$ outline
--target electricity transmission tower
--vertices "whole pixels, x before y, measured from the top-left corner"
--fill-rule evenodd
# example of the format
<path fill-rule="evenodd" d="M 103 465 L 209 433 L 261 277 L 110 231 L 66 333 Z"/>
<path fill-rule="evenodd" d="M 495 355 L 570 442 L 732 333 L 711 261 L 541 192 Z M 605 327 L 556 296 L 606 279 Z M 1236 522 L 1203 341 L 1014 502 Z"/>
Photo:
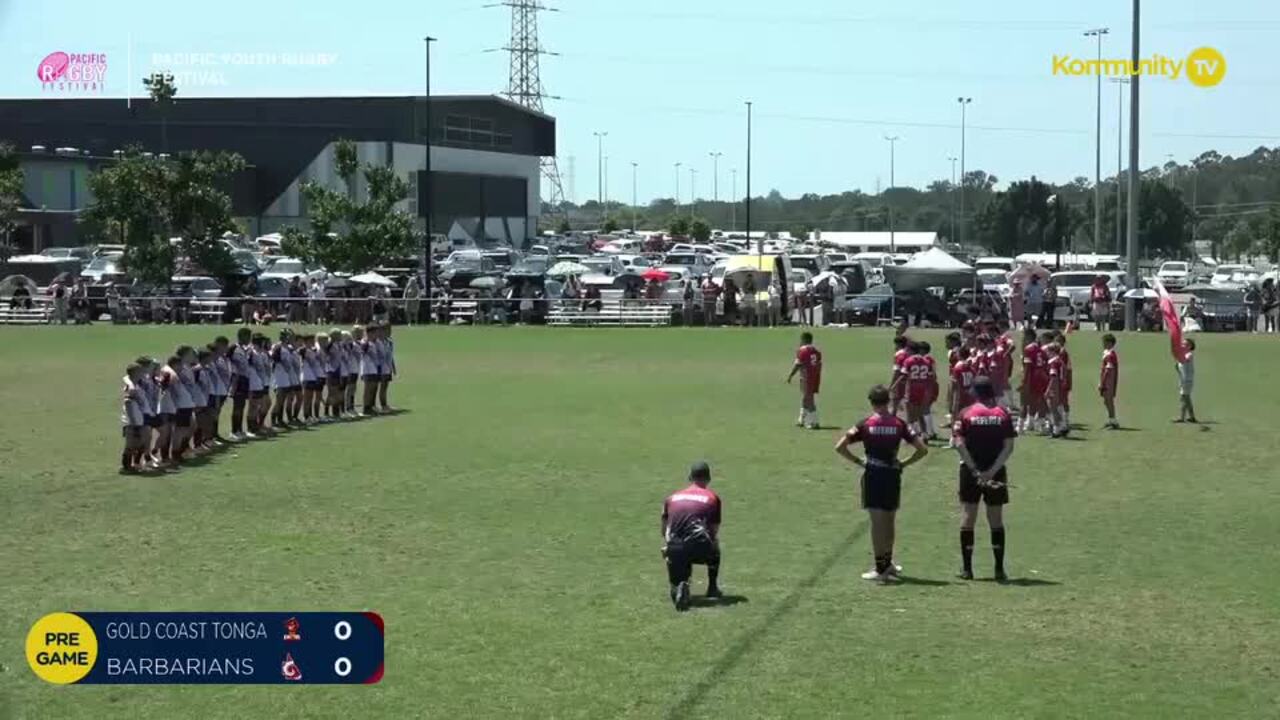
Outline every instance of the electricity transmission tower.
<path fill-rule="evenodd" d="M 507 0 L 496 5 L 511 7 L 511 36 L 506 50 L 509 54 L 509 81 L 505 96 L 515 103 L 538 112 L 544 112 L 543 99 L 556 97 L 545 94 L 540 77 L 540 55 L 557 55 L 542 48 L 538 39 L 537 20 L 540 11 L 557 12 L 555 8 L 548 7 L 539 0 Z M 564 192 L 556 158 L 551 156 L 541 158 L 541 173 L 548 184 L 547 195 L 550 203 L 558 212 L 564 199 Z"/>

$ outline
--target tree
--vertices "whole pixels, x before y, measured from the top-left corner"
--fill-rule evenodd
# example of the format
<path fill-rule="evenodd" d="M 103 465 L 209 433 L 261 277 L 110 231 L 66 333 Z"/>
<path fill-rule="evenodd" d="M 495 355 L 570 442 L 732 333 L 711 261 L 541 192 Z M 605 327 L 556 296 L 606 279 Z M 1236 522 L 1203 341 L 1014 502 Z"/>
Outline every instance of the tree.
<path fill-rule="evenodd" d="M 710 239 L 712 230 L 707 221 L 701 218 L 697 218 L 689 224 L 689 235 L 696 241 L 700 243 L 707 243 Z"/>
<path fill-rule="evenodd" d="M 572 229 L 567 217 L 561 217 L 556 228 L 557 234 L 566 235 L 571 232 Z"/>
<path fill-rule="evenodd" d="M 1240 218 L 1226 235 L 1223 242 L 1224 250 L 1227 255 L 1233 257 L 1238 262 L 1255 254 L 1257 243 L 1257 237 L 1255 229 L 1247 218 Z"/>
<path fill-rule="evenodd" d="M 281 250 L 306 262 L 319 263 L 330 271 L 357 273 L 367 271 L 392 258 L 414 254 L 419 239 L 411 217 L 395 207 L 409 195 L 408 183 L 387 166 L 359 163 L 354 143 L 342 139 L 334 145 L 335 166 L 345 189 L 338 191 L 309 180 L 300 188 L 309 210 L 309 231 L 288 227 Z M 359 177 L 363 177 L 367 192 L 367 200 L 357 200 L 355 191 Z"/>
<path fill-rule="evenodd" d="M 161 147 L 164 152 L 169 151 L 167 131 L 168 118 L 177 90 L 172 74 L 157 72 L 143 78 L 143 84 L 161 116 Z"/>
<path fill-rule="evenodd" d="M 219 188 L 227 178 L 245 167 L 244 160 L 236 154 L 203 152 L 186 154 L 174 160 L 165 160 L 142 152 L 140 148 L 133 147 L 126 150 L 121 158 L 91 175 L 88 182 L 95 200 L 82 216 L 82 221 L 101 235 L 107 235 L 126 244 L 123 266 L 131 276 L 152 283 L 166 283 L 174 273 L 178 259 L 183 258 L 201 271 L 221 277 L 234 269 L 235 263 L 228 250 L 219 240 L 224 233 L 235 230 L 231 198 Z M 169 238 L 179 237 L 176 246 Z"/>
<path fill-rule="evenodd" d="M 606 234 L 610 234 L 616 232 L 619 228 L 619 224 L 614 217 L 610 216 L 605 221 L 602 227 L 602 231 Z"/>
<path fill-rule="evenodd" d="M 12 249 L 12 233 L 15 229 L 17 213 L 21 204 L 24 178 L 16 155 L 11 145 L 0 143 L 0 261 L 6 260 Z"/>
<path fill-rule="evenodd" d="M 792 227 L 789 232 L 792 238 L 803 241 L 807 241 L 812 228 L 806 223 L 801 223 Z"/>
<path fill-rule="evenodd" d="M 668 232 L 674 236 L 687 237 L 690 232 L 690 222 L 686 216 L 679 214 L 675 214 L 668 223 Z"/>

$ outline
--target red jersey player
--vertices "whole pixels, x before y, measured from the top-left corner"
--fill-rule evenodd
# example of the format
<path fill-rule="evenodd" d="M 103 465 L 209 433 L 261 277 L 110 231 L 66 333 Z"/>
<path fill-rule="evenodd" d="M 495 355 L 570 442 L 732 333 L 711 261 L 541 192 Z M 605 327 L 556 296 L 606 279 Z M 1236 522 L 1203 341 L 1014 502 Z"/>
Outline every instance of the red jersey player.
<path fill-rule="evenodd" d="M 923 424 L 924 415 L 929 402 L 931 390 L 930 378 L 931 372 L 929 360 L 924 354 L 922 343 L 916 342 L 909 346 L 912 354 L 903 361 L 901 372 L 905 380 L 905 391 L 908 425 L 914 434 L 922 436 L 926 434 Z"/>
<path fill-rule="evenodd" d="M 907 424 L 889 410 L 890 392 L 883 386 L 874 386 L 867 397 L 874 412 L 842 436 L 835 447 L 837 454 L 865 470 L 861 482 L 862 505 L 869 513 L 875 567 L 862 575 L 862 579 L 885 582 L 896 578 L 901 569 L 893 563 L 896 512 L 900 504 L 901 478 L 902 470 L 923 458 L 928 452 L 922 440 L 911 431 Z M 898 461 L 898 452 L 903 441 L 916 449 L 912 456 L 902 463 Z M 858 443 L 864 444 L 865 460 L 853 455 L 848 446 Z"/>
<path fill-rule="evenodd" d="M 1059 347 L 1053 341 L 1043 345 L 1043 354 L 1047 358 L 1046 363 L 1048 378 L 1045 395 L 1049 417 L 1049 433 L 1051 437 L 1064 437 L 1067 433 L 1067 426 L 1065 422 L 1065 412 L 1062 405 L 1063 390 L 1065 383 L 1065 368 Z"/>
<path fill-rule="evenodd" d="M 690 602 L 689 582 L 693 564 L 706 564 L 708 576 L 707 597 L 713 598 L 722 596 L 717 584 L 720 559 L 718 532 L 721 521 L 721 501 L 717 494 L 708 488 L 712 478 L 708 463 L 698 462 L 691 467 L 688 486 L 667 497 L 664 502 L 661 523 L 664 541 L 662 552 L 668 568 L 671 600 L 679 612 L 688 609 Z"/>
<path fill-rule="evenodd" d="M 931 347 L 929 343 L 921 341 L 922 354 L 929 368 L 929 391 L 923 418 L 925 427 L 926 440 L 935 440 L 938 436 L 932 413 L 932 408 L 939 398 L 940 390 L 937 376 L 935 360 L 931 354 Z"/>
<path fill-rule="evenodd" d="M 813 336 L 809 331 L 801 334 L 801 344 L 796 353 L 795 361 L 787 378 L 789 384 L 798 372 L 802 377 L 801 389 L 802 406 L 795 425 L 816 430 L 820 428 L 816 397 L 820 390 L 822 366 L 822 354 L 813 343 Z"/>
<path fill-rule="evenodd" d="M 962 463 L 959 473 L 959 498 L 962 508 L 960 536 L 963 566 L 961 578 L 972 579 L 972 553 L 979 502 L 985 502 L 995 564 L 995 579 L 1002 582 L 1007 579 L 1004 567 L 1006 536 L 1003 524 L 1003 506 L 1009 502 L 1009 492 L 1006 465 L 1013 451 L 1017 433 L 1008 411 L 996 405 L 994 389 L 990 382 L 983 380 L 974 384 L 973 391 L 977 402 L 961 412 L 954 426 L 954 433 Z"/>
<path fill-rule="evenodd" d="M 896 414 L 903 399 L 906 388 L 906 382 L 902 367 L 906 360 L 911 355 L 909 338 L 903 334 L 899 334 L 894 337 L 893 343 L 896 349 L 893 360 L 891 380 L 889 388 L 892 396 L 892 412 Z"/>
<path fill-rule="evenodd" d="M 1048 375 L 1041 374 L 1043 359 L 1040 345 L 1037 341 L 1034 330 L 1028 329 L 1024 334 L 1022 354 L 1022 378 L 1020 389 L 1022 410 L 1020 424 L 1023 431 L 1032 430 L 1044 417 L 1044 393 Z"/>
<path fill-rule="evenodd" d="M 1062 360 L 1063 369 L 1061 402 L 1065 424 L 1070 427 L 1070 414 L 1071 408 L 1070 397 L 1073 386 L 1073 367 L 1070 355 L 1067 349 L 1067 341 L 1066 334 L 1061 331 L 1054 331 L 1054 341 L 1058 348 L 1059 355 Z"/>
<path fill-rule="evenodd" d="M 976 376 L 970 365 L 970 353 L 968 348 L 961 347 L 958 352 L 958 360 L 951 370 L 950 401 L 952 418 L 959 418 L 960 412 L 972 402 L 971 395 L 971 389 Z M 953 445 L 955 439 L 953 435 Z"/>
<path fill-rule="evenodd" d="M 1100 382 L 1098 388 L 1108 414 L 1108 421 L 1105 427 L 1112 429 L 1119 429 L 1119 424 L 1116 418 L 1115 401 L 1118 390 L 1119 368 L 1119 360 L 1116 348 L 1116 337 L 1112 334 L 1108 333 L 1103 336 L 1102 341 L 1104 351 L 1102 357 Z"/>

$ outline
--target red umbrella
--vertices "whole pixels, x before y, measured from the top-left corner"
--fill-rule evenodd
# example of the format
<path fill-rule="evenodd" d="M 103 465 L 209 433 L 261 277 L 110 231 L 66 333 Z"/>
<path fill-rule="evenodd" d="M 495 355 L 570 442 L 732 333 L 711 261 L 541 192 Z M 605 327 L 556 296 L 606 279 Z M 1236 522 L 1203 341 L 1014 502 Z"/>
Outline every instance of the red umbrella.
<path fill-rule="evenodd" d="M 664 282 L 670 279 L 670 274 L 657 268 L 650 268 L 642 273 L 640 277 L 647 281 L 651 281 Z"/>

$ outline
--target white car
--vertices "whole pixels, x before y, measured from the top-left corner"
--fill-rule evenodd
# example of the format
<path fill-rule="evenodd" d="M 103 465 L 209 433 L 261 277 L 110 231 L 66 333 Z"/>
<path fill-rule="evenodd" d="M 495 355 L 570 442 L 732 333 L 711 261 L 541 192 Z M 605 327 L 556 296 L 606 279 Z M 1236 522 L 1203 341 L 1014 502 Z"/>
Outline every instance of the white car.
<path fill-rule="evenodd" d="M 124 275 L 122 264 L 123 253 L 109 253 L 94 258 L 80 273 L 80 277 L 91 283 L 101 282 L 107 276 Z"/>
<path fill-rule="evenodd" d="M 792 268 L 790 275 L 790 280 L 792 284 L 792 293 L 793 297 L 804 295 L 810 291 L 809 284 L 814 276 L 809 270 L 802 268 Z"/>
<path fill-rule="evenodd" d="M 581 264 L 589 268 L 591 273 L 613 277 L 617 277 L 626 273 L 626 267 L 618 255 L 604 254 L 597 254 L 581 260 Z"/>
<path fill-rule="evenodd" d="M 1255 268 L 1245 265 L 1223 264 L 1216 268 L 1210 280 L 1210 286 L 1228 289 L 1239 289 L 1259 281 L 1259 273 Z"/>
<path fill-rule="evenodd" d="M 1170 289 L 1183 289 L 1189 284 L 1191 275 L 1191 268 L 1189 263 L 1180 261 L 1167 261 L 1162 264 L 1155 277 Z"/>
<path fill-rule="evenodd" d="M 1120 298 L 1126 290 L 1124 273 L 1118 272 L 1067 271 L 1053 274 L 1051 280 L 1060 299 L 1065 299 L 1078 311 L 1088 309 L 1090 302 L 1090 292 L 1095 279 L 1100 275 L 1107 277 L 1107 284 L 1113 299 Z"/>
<path fill-rule="evenodd" d="M 616 257 L 620 260 L 624 268 L 624 272 L 638 275 L 653 265 L 647 258 L 641 255 L 631 254 L 618 254 Z"/>
<path fill-rule="evenodd" d="M 312 278 L 324 279 L 326 274 L 323 268 L 309 266 L 300 259 L 288 257 L 277 257 L 270 260 L 260 276 L 264 278 L 282 278 L 289 281 L 296 277 L 308 282 Z"/>
<path fill-rule="evenodd" d="M 1011 293 L 1011 288 L 1009 284 L 1009 277 L 1010 273 L 1000 268 L 988 268 L 977 269 L 977 277 L 982 286 L 985 290 L 997 292 L 1004 298 L 1010 297 Z"/>
<path fill-rule="evenodd" d="M 694 252 L 673 252 L 667 254 L 664 260 L 664 266 L 681 266 L 696 277 L 700 277 L 710 273 L 716 260 L 705 254 Z"/>

